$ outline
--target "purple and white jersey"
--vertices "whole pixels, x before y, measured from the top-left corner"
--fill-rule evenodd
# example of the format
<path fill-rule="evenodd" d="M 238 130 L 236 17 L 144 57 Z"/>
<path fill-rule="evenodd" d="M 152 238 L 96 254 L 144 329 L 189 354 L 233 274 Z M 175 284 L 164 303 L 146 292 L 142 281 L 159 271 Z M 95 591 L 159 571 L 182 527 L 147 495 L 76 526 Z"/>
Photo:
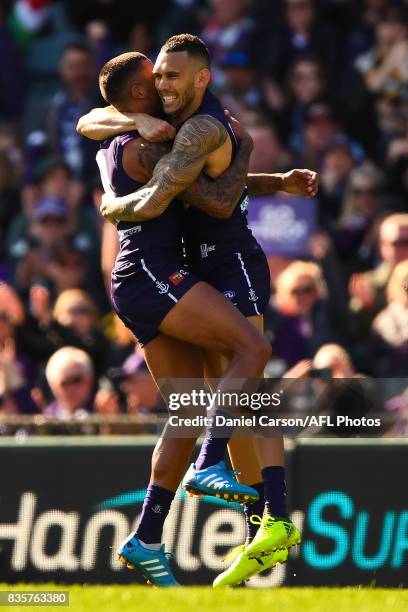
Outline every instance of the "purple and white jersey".
<path fill-rule="evenodd" d="M 155 258 L 178 256 L 182 253 L 182 239 L 185 214 L 181 203 L 175 199 L 169 206 L 165 212 L 158 217 L 150 220 L 139 222 L 130 222 L 120 221 L 117 226 L 120 244 L 120 250 L 116 260 L 115 273 L 128 271 L 130 272 L 135 263 L 147 255 L 150 259 Z M 104 163 L 98 160 L 104 185 L 108 184 L 115 196 L 125 196 L 143 187 L 143 183 L 133 180 L 125 171 L 123 167 L 123 153 L 125 145 L 134 139 L 140 137 L 137 131 L 118 135 L 103 142 L 98 156 L 103 155 Z"/>
<path fill-rule="evenodd" d="M 231 244 L 238 244 L 242 248 L 253 245 L 255 240 L 247 223 L 248 194 L 246 187 L 231 217 L 225 220 L 214 218 L 190 205 L 187 211 L 187 229 L 186 233 L 187 255 L 189 259 L 195 260 L 203 257 L 206 248 L 210 248 L 220 243 Z M 203 115 L 210 115 L 222 123 L 230 136 L 232 144 L 232 158 L 234 159 L 238 149 L 238 144 L 232 128 L 217 97 L 208 90 L 207 91 L 200 106 L 192 116 Z"/>

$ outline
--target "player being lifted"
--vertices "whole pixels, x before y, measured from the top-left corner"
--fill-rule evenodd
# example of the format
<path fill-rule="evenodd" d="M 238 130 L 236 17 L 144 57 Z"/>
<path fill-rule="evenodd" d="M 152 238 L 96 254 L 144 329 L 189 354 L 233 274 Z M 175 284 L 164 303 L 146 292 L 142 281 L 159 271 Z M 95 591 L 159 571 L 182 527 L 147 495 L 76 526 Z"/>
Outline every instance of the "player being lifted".
<path fill-rule="evenodd" d="M 174 217 L 176 203 L 169 204 L 193 182 L 202 170 L 213 177 L 220 175 L 222 180 L 235 149 L 234 134 L 216 98 L 206 90 L 209 80 L 209 64 L 207 51 L 199 39 L 188 35 L 171 38 L 163 48 L 155 65 L 156 82 L 166 113 L 170 114 L 178 132 L 171 154 L 164 156 L 156 166 L 152 178 L 143 189 L 132 196 L 106 202 L 102 210 L 106 216 L 120 221 L 121 251 L 113 276 L 127 277 L 128 290 L 122 293 L 123 300 L 116 306 L 127 323 L 140 338 L 143 319 L 137 309 L 142 307 L 133 297 L 138 291 L 132 285 L 137 279 L 129 251 L 124 256 L 125 243 L 137 236 L 139 249 L 148 245 L 140 240 L 141 234 L 134 222 L 154 219 L 150 224 L 158 223 L 156 230 L 166 231 L 166 239 L 173 231 L 178 240 L 176 227 L 180 220 Z M 262 329 L 262 315 L 269 297 L 269 277 L 264 255 L 246 226 L 245 193 L 236 208 L 234 197 L 224 206 L 198 204 L 205 212 L 191 206 L 187 211 L 188 227 L 186 237 L 190 270 L 223 292 L 234 293 L 238 308 L 257 328 Z M 259 507 L 266 501 L 266 512 L 256 538 L 242 551 L 231 570 L 218 584 L 234 584 L 271 565 L 261 564 L 255 559 L 266 553 L 262 560 L 275 564 L 280 553 L 273 553 L 278 548 L 285 548 L 299 541 L 299 534 L 286 515 L 282 440 L 273 439 L 261 451 L 263 491 L 259 472 L 254 469 L 248 478 L 260 492 Z M 223 492 L 231 493 L 223 462 L 227 440 L 210 437 L 204 444 L 198 460 L 185 479 L 185 486 L 197 492 L 213 494 L 221 489 L 213 489 L 208 484 L 219 478 L 227 484 Z M 188 275 L 181 274 L 185 288 L 191 283 L 189 289 L 177 297 L 183 297 L 159 322 L 155 329 L 203 346 L 207 349 L 225 352 L 227 341 L 222 347 L 211 339 L 211 324 L 196 334 L 202 319 L 197 306 L 195 312 L 184 310 L 184 316 L 196 316 L 193 335 L 184 333 L 186 320 L 175 314 L 199 283 Z M 316 175 L 307 171 L 295 171 L 286 177 L 268 176 L 250 177 L 250 187 L 257 193 L 268 192 L 282 188 L 285 178 L 288 191 L 314 193 L 317 185 Z M 146 358 L 156 378 L 169 376 L 165 358 L 179 350 L 193 350 L 160 334 L 145 342 Z M 177 486 L 181 461 L 172 464 L 174 447 L 183 441 L 163 438 L 159 443 L 152 471 L 167 476 L 160 482 L 172 482 L 172 489 Z M 132 177 L 131 158 L 145 159 L 147 151 L 140 152 L 140 143 L 131 147 L 131 139 L 127 137 L 128 145 L 122 149 L 124 168 Z M 149 514 L 149 505 L 163 505 L 163 488 L 154 477 L 145 503 L 142 519 Z M 114 113 L 105 110 L 106 116 L 93 117 L 93 135 L 101 128 L 111 130 L 115 123 Z M 110 178 L 116 194 L 121 195 L 134 189 L 135 182 L 117 184 L 118 173 L 111 172 Z M 122 551 L 129 562 L 135 562 L 140 556 L 136 541 L 133 537 Z M 207 366 L 213 376 L 221 377 L 220 358 L 207 353 Z M 105 92 L 105 97 L 123 111 L 148 110 L 146 106 L 120 103 Z M 159 258 L 168 256 L 161 244 L 161 234 L 149 246 L 157 249 L 155 266 L 160 268 Z M 190 377 L 191 367 L 184 368 L 178 359 L 179 370 L 176 376 Z M 154 274 L 144 258 L 141 267 L 152 282 Z M 217 301 L 217 317 L 232 316 Z M 140 169 L 133 177 L 140 185 L 147 177 L 141 177 Z M 255 375 L 261 376 L 263 366 L 258 359 Z M 225 220 L 208 216 L 207 212 L 231 218 Z M 123 116 L 118 115 L 119 130 L 123 131 Z M 139 525 L 137 535 L 144 543 L 143 532 Z M 165 509 L 169 509 L 172 497 L 167 495 Z M 187 202 L 195 204 L 192 196 L 185 195 Z M 189 453 L 192 447 L 190 442 L 183 448 Z M 235 316 L 233 325 L 242 325 L 243 317 L 239 323 Z M 256 525 L 249 523 L 253 535 Z M 127 119 L 125 129 L 131 128 Z M 235 178 L 235 184 L 244 185 Z M 162 276 L 167 280 L 173 275 Z M 129 222 L 125 229 L 123 222 Z"/>

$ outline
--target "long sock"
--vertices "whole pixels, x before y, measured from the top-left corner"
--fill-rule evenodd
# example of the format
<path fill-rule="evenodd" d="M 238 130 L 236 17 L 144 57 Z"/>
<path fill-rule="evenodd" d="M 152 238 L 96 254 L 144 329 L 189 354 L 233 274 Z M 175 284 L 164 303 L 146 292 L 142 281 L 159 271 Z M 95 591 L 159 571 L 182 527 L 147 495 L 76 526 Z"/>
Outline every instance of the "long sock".
<path fill-rule="evenodd" d="M 260 525 L 255 525 L 251 523 L 250 518 L 253 514 L 262 517 L 264 509 L 265 502 L 264 497 L 264 486 L 262 482 L 253 484 L 253 485 L 249 485 L 253 488 L 259 493 L 259 499 L 255 503 L 249 504 L 244 504 L 244 512 L 246 524 L 246 544 L 248 544 L 254 537 Z"/>
<path fill-rule="evenodd" d="M 214 419 L 213 423 L 208 430 L 204 440 L 198 457 L 195 464 L 197 470 L 201 470 L 216 464 L 223 460 L 224 460 L 228 442 L 231 437 L 235 427 L 229 426 L 216 426 L 216 420 Z M 216 415 L 222 415 L 230 418 L 232 416 L 224 412 L 217 410 Z"/>
<path fill-rule="evenodd" d="M 262 475 L 264 486 L 265 507 L 270 515 L 279 517 L 288 518 L 288 514 L 286 498 L 287 493 L 285 477 L 285 468 L 281 466 L 269 466 L 262 469 Z"/>
<path fill-rule="evenodd" d="M 159 486 L 150 484 L 148 487 L 142 510 L 140 522 L 135 534 L 145 545 L 161 543 L 164 522 L 169 512 L 171 504 L 175 496 L 175 492 L 166 489 Z"/>

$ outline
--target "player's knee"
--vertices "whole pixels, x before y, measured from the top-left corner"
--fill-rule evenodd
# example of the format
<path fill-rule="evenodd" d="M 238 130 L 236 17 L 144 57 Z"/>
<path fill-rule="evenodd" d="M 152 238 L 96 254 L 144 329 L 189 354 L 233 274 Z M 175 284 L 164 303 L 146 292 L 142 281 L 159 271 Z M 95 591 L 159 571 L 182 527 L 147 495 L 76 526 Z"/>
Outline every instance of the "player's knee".
<path fill-rule="evenodd" d="M 252 350 L 258 363 L 263 368 L 271 357 L 272 353 L 272 349 L 270 344 L 266 338 L 262 336 L 257 337 L 252 346 Z"/>

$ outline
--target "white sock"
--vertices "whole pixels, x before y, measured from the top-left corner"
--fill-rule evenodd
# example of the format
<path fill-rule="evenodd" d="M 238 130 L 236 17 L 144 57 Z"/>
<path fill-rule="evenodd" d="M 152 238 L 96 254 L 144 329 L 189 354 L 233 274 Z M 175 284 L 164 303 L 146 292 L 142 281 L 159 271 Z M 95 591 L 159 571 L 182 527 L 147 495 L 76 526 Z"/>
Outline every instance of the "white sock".
<path fill-rule="evenodd" d="M 139 539 L 140 544 L 146 548 L 157 551 L 160 550 L 160 549 L 162 545 L 161 543 L 146 543 Z"/>

